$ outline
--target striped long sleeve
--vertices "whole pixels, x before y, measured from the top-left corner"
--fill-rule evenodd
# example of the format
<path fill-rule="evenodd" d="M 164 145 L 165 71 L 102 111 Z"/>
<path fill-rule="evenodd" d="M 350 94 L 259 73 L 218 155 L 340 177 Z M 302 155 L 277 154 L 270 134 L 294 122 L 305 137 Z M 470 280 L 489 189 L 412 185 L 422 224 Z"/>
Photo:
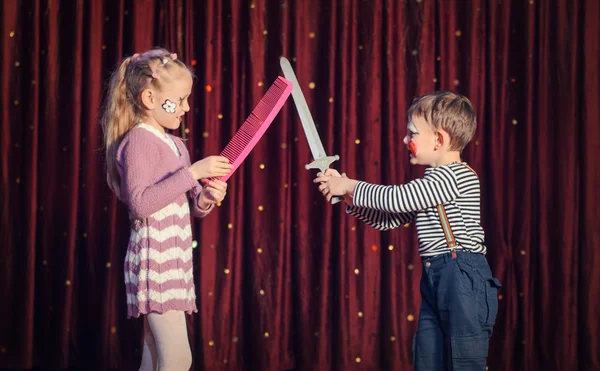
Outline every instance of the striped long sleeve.
<path fill-rule="evenodd" d="M 354 206 L 367 208 L 395 214 L 416 212 L 422 210 L 452 201 L 460 196 L 457 179 L 453 171 L 446 167 L 439 167 L 440 171 L 432 172 L 424 178 L 414 180 L 406 184 L 389 186 L 375 185 L 364 182 L 359 182 L 356 187 L 354 193 Z"/>
<path fill-rule="evenodd" d="M 414 180 L 404 185 L 385 186 L 359 182 L 354 193 L 354 206 L 347 207 L 346 211 L 376 229 L 381 230 L 391 229 L 415 220 L 419 245 L 420 256 L 432 256 L 444 253 L 449 251 L 436 206 L 444 205 L 448 220 L 459 247 L 472 252 L 485 254 L 487 250 L 484 243 L 485 237 L 484 231 L 480 224 L 480 183 L 476 174 L 464 163 L 454 163 L 434 168 L 427 169 L 423 178 Z"/>
<path fill-rule="evenodd" d="M 412 222 L 416 216 L 416 212 L 404 213 L 389 213 L 373 209 L 355 206 L 347 206 L 346 212 L 351 215 L 366 223 L 373 228 L 383 231 L 396 228 L 402 225 Z"/>

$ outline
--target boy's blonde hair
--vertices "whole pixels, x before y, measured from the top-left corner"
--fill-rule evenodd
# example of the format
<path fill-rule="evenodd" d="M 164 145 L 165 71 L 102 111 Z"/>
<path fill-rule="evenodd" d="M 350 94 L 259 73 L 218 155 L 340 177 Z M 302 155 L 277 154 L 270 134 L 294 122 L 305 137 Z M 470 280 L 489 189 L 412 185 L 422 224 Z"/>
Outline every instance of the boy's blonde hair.
<path fill-rule="evenodd" d="M 407 112 L 407 118 L 409 122 L 416 117 L 423 117 L 428 124 L 435 130 L 443 129 L 450 135 L 450 150 L 462 151 L 473 137 L 477 126 L 475 111 L 469 99 L 459 94 L 449 91 L 438 91 L 427 94 L 414 100 Z"/>
<path fill-rule="evenodd" d="M 153 88 L 159 91 L 165 86 L 180 77 L 182 73 L 192 74 L 187 66 L 172 53 L 162 48 L 156 48 L 124 59 L 120 65 L 113 73 L 111 77 L 103 110 L 100 120 L 104 135 L 104 141 L 106 152 L 107 180 L 110 187 L 120 198 L 120 177 L 116 167 L 117 161 L 116 157 L 118 147 L 124 135 L 144 118 L 141 99 L 141 92 L 147 88 Z"/>

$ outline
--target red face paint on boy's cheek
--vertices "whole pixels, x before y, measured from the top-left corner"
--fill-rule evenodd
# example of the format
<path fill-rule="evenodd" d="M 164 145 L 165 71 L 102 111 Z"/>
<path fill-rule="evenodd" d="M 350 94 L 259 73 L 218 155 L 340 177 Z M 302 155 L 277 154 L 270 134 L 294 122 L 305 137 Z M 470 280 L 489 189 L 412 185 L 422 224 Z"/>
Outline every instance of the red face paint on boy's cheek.
<path fill-rule="evenodd" d="M 414 141 L 412 141 L 412 140 L 408 142 L 408 145 L 411 152 L 415 155 L 417 154 L 417 147 Z"/>

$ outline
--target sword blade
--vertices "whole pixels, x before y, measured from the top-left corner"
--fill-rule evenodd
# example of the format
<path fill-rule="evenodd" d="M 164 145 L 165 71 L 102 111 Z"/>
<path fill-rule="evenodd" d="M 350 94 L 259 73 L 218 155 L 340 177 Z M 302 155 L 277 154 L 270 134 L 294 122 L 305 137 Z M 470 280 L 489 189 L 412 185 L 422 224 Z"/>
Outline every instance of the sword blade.
<path fill-rule="evenodd" d="M 285 78 L 292 82 L 293 86 L 291 94 L 300 117 L 301 122 L 314 160 L 316 160 L 327 156 L 306 101 L 299 84 L 293 69 L 288 59 L 284 57 L 280 57 L 280 64 Z"/>

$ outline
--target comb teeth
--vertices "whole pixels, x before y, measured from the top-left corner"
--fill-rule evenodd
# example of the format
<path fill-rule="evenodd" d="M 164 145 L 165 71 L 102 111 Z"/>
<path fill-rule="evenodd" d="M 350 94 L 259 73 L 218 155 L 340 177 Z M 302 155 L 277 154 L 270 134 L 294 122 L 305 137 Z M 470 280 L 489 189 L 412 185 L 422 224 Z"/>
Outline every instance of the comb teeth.
<path fill-rule="evenodd" d="M 292 87 L 292 83 L 282 77 L 278 77 L 274 82 L 242 125 L 235 134 L 221 153 L 221 155 L 227 158 L 234 166 L 231 172 L 226 176 L 220 178 L 220 180 L 225 181 L 230 177 L 248 155 L 274 119 L 291 93 Z"/>
<path fill-rule="evenodd" d="M 272 109 L 277 103 L 282 94 L 287 90 L 290 85 L 279 78 L 278 78 L 271 86 L 263 98 L 259 102 L 253 111 L 252 114 L 256 115 L 259 120 L 265 120 Z"/>
<path fill-rule="evenodd" d="M 257 118 L 257 116 L 251 113 L 242 126 L 236 133 L 224 149 L 221 155 L 227 158 L 232 164 L 243 151 L 246 146 L 252 141 L 253 137 L 260 128 L 264 121 Z"/>

